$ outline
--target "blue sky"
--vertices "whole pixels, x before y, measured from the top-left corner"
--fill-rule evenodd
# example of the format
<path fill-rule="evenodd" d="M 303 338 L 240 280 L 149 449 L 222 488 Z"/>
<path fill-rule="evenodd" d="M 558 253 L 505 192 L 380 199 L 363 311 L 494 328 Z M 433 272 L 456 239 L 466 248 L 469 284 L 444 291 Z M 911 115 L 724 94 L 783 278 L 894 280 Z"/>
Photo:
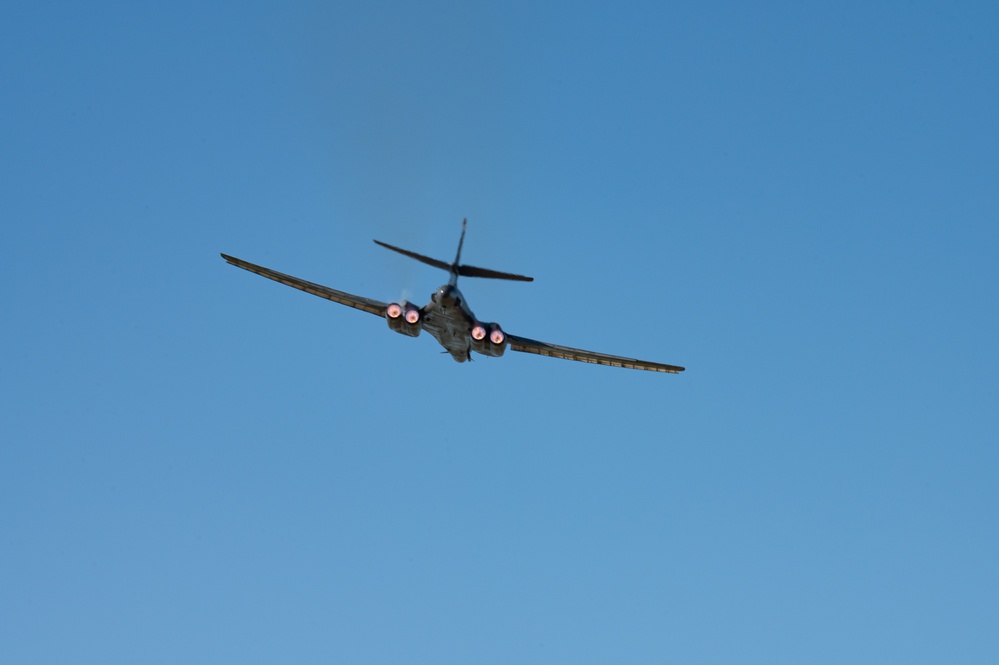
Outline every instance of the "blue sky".
<path fill-rule="evenodd" d="M 999 456 L 997 444 L 999 256 L 999 9 L 985 2 L 834 3 L 365 3 L 38 3 L 0 9 L 0 289 L 4 312 L 0 374 L 0 655 L 5 662 L 707 663 L 994 662 L 999 656 Z M 463 258 L 471 264 L 535 276 L 534 284 L 462 280 L 475 313 L 517 335 L 687 366 L 683 376 L 624 371 L 518 354 L 458 366 L 427 337 L 396 336 L 379 320 L 226 266 L 220 251 L 364 296 L 424 301 L 445 275 L 374 246 L 373 237 L 448 260 L 465 216 L 470 220 Z"/>

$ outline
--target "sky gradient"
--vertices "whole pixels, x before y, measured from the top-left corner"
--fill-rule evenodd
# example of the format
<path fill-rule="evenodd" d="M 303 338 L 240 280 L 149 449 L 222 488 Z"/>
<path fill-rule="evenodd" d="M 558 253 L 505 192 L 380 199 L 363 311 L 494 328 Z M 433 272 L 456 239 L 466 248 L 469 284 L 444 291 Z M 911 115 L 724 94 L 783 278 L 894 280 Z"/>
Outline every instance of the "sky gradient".
<path fill-rule="evenodd" d="M 999 355 L 995 343 L 999 320 L 999 7 L 983 2 L 835 3 L 463 3 L 177 2 L 155 7 L 101 2 L 9 4 L 0 10 L 0 342 L 0 661 L 15 663 L 609 663 L 991 663 L 999 659 Z M 449 261 L 468 217 L 463 259 L 473 265 L 535 276 L 534 284 L 460 280 L 475 313 L 518 336 L 687 366 L 678 377 L 515 354 L 457 365 L 429 338 L 394 335 L 382 321 L 225 265 L 219 251 L 372 299 L 425 301 L 446 274 L 376 247 L 374 238 Z"/>

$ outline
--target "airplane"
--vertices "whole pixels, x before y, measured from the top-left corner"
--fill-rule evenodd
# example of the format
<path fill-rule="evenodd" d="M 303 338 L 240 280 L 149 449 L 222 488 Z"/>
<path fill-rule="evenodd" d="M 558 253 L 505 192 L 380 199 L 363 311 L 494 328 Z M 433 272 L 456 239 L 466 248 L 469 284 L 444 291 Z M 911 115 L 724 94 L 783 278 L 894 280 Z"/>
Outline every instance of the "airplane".
<path fill-rule="evenodd" d="M 514 351 L 608 366 L 677 374 L 684 371 L 685 367 L 606 354 L 542 342 L 506 333 L 497 323 L 483 322 L 475 316 L 457 286 L 458 276 L 531 282 L 534 278 L 466 265 L 460 262 L 467 221 L 463 219 L 462 230 L 455 259 L 449 263 L 375 240 L 376 244 L 426 264 L 449 272 L 449 281 L 432 293 L 430 302 L 422 308 L 407 301 L 387 303 L 347 293 L 266 268 L 222 253 L 222 258 L 230 264 L 302 291 L 385 318 L 391 331 L 416 338 L 422 330 L 427 330 L 454 360 L 460 363 L 472 360 L 472 352 L 491 357 L 501 357 L 508 348 Z"/>

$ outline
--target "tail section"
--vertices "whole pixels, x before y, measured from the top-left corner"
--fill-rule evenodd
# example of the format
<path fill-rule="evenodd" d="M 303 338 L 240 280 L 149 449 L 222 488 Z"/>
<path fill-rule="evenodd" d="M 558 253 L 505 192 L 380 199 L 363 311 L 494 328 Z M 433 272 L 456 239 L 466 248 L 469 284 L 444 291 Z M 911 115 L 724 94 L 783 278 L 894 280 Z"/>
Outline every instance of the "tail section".
<path fill-rule="evenodd" d="M 381 246 L 429 265 L 448 271 L 450 275 L 449 284 L 455 285 L 459 276 L 487 278 L 529 282 L 534 281 L 531 277 L 460 264 L 461 253 L 467 224 L 467 220 L 463 220 L 462 231 L 454 263 L 449 263 L 407 250 L 377 240 L 373 241 Z"/>
<path fill-rule="evenodd" d="M 458 247 L 455 259 L 452 265 L 452 271 L 455 267 L 460 266 L 460 259 L 465 235 L 467 226 L 467 218 L 463 218 L 461 235 L 460 236 Z"/>
<path fill-rule="evenodd" d="M 451 272 L 452 264 L 410 251 L 377 240 L 373 240 L 376 244 L 424 263 Z"/>

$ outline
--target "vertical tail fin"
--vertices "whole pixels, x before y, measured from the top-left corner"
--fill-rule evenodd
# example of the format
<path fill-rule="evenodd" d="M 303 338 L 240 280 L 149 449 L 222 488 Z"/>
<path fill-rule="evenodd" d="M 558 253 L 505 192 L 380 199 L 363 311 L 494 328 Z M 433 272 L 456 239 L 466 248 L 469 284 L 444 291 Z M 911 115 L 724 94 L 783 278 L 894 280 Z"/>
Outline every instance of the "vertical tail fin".
<path fill-rule="evenodd" d="M 467 218 L 463 218 L 462 228 L 455 260 L 451 265 L 449 270 L 450 274 L 449 284 L 452 286 L 456 285 L 460 267 L 460 260 L 467 224 Z"/>
<path fill-rule="evenodd" d="M 456 266 L 460 265 L 460 258 L 462 250 L 463 244 L 464 239 L 467 226 L 467 218 L 464 218 L 462 224 L 462 229 L 456 256 L 453 265 Z"/>

